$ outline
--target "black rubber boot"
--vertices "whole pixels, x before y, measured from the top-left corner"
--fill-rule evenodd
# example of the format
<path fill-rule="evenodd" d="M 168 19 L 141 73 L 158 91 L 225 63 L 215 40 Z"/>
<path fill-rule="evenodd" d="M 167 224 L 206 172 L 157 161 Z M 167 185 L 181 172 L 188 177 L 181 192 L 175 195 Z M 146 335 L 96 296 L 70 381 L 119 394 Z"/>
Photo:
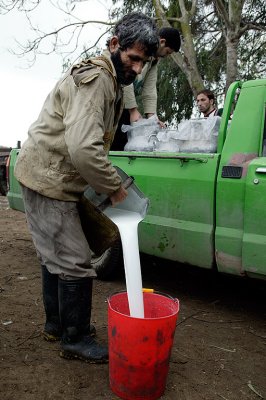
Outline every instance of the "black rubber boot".
<path fill-rule="evenodd" d="M 59 314 L 58 286 L 58 275 L 52 274 L 47 270 L 46 266 L 42 265 L 42 282 L 43 302 L 46 315 L 46 320 L 43 333 L 44 339 L 51 342 L 61 340 L 62 331 Z M 92 337 L 96 336 L 96 330 L 94 325 L 90 324 L 89 328 L 89 332 Z"/>
<path fill-rule="evenodd" d="M 60 340 L 62 332 L 59 315 L 58 287 L 58 275 L 52 274 L 47 270 L 46 266 L 42 265 L 42 282 L 43 302 L 46 315 L 46 320 L 43 333 L 44 338 L 49 341 L 53 341 Z"/>
<path fill-rule="evenodd" d="M 84 278 L 77 280 L 67 281 L 59 278 L 59 305 L 61 325 L 63 330 L 61 342 L 61 356 L 68 359 L 73 359 L 77 358 L 90 363 L 104 363 L 108 362 L 108 348 L 99 344 L 94 340 L 90 334 L 90 321 L 91 313 L 92 291 L 92 278 Z"/>

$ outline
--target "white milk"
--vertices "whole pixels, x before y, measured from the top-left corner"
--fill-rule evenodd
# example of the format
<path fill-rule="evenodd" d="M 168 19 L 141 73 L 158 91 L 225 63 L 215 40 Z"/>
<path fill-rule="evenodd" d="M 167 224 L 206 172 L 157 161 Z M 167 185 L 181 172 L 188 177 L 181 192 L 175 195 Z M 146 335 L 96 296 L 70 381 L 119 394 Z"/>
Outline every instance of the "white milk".
<path fill-rule="evenodd" d="M 116 224 L 119 230 L 121 238 L 123 251 L 125 273 L 130 316 L 138 318 L 144 318 L 144 310 L 142 286 L 142 280 L 140 263 L 138 239 L 138 223 L 144 219 L 139 213 L 110 207 L 105 210 L 105 214 Z"/>

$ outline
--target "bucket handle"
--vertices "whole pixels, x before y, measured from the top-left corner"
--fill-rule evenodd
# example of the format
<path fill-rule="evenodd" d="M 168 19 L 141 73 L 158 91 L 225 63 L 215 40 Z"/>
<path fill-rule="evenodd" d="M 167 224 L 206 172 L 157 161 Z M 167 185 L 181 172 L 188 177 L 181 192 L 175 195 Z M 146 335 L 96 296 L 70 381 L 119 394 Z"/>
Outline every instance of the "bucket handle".
<path fill-rule="evenodd" d="M 180 303 L 178 299 L 177 298 L 173 298 L 173 297 L 167 294 L 163 293 L 159 291 L 155 291 L 154 289 L 150 288 L 144 288 L 142 289 L 143 293 L 153 293 L 157 294 L 170 298 L 174 302 L 176 303 L 178 307 L 178 311 L 179 311 L 180 305 Z"/>

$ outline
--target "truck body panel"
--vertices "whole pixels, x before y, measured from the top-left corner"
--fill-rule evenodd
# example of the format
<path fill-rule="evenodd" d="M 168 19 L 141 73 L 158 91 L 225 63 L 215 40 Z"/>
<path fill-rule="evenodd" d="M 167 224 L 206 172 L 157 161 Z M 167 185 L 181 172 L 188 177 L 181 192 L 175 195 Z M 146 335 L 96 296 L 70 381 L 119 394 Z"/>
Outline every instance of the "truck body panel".
<path fill-rule="evenodd" d="M 216 267 L 218 271 L 241 276 L 247 275 L 259 278 L 266 278 L 266 211 L 264 206 L 266 195 L 266 158 L 263 153 L 263 146 L 266 142 L 265 110 L 266 98 L 266 79 L 244 82 L 236 82 L 231 85 L 226 96 L 219 132 L 217 149 L 215 153 L 124 152 L 111 151 L 109 156 L 113 164 L 133 176 L 138 187 L 150 200 L 150 206 L 147 215 L 139 227 L 139 245 L 142 252 L 167 259 L 210 269 Z M 23 210 L 23 204 L 20 193 L 20 188 L 13 174 L 13 170 L 18 150 L 12 150 L 10 161 L 10 189 L 7 197 L 11 208 Z"/>
<path fill-rule="evenodd" d="M 9 203 L 10 208 L 18 210 L 24 212 L 24 206 L 21 192 L 20 185 L 14 175 L 14 168 L 17 156 L 19 152 L 19 150 L 17 149 L 13 149 L 10 154 L 8 165 L 9 188 L 9 190 L 7 194 L 7 198 Z"/>
<path fill-rule="evenodd" d="M 252 204 L 255 203 L 259 195 L 265 198 L 266 192 L 259 194 L 254 184 L 250 182 L 249 170 L 252 164 L 252 160 L 258 159 L 259 165 L 263 165 L 266 159 L 262 155 L 263 132 L 263 127 L 265 123 L 265 80 L 259 80 L 244 83 L 241 88 L 241 93 L 236 104 L 232 120 L 225 139 L 221 155 L 221 159 L 217 179 L 215 251 L 216 255 L 216 262 L 218 271 L 241 275 L 250 272 L 246 269 L 243 257 L 243 241 L 245 220 L 247 213 L 247 208 L 253 209 Z M 246 187 L 251 184 L 252 188 L 249 194 L 249 201 L 246 197 Z M 257 226 L 265 224 L 265 220 L 257 218 L 256 223 Z M 241 171 L 241 176 L 236 179 L 237 171 Z"/>
<path fill-rule="evenodd" d="M 265 262 L 266 240 L 266 224 L 265 226 L 266 216 L 265 198 L 266 190 L 266 157 L 263 158 L 255 159 L 250 163 L 247 174 L 247 181 L 245 195 L 244 222 L 242 256 L 244 270 L 250 273 L 262 274 L 265 273 Z"/>
<path fill-rule="evenodd" d="M 139 226 L 140 250 L 152 255 L 191 264 L 195 264 L 205 268 L 211 268 L 214 260 L 213 238 L 214 232 L 214 214 L 215 182 L 219 158 L 219 154 L 177 154 L 155 154 L 145 153 L 133 155 L 121 152 L 119 156 L 111 153 L 110 157 L 114 165 L 118 165 L 129 175 L 133 175 L 138 186 L 151 201 L 147 216 Z"/>

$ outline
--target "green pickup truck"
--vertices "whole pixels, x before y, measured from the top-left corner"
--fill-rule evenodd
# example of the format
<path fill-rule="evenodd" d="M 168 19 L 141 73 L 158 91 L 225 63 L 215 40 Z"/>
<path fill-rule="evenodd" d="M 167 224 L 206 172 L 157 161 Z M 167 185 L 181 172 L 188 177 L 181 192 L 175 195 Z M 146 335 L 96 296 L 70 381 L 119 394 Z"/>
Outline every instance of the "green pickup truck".
<path fill-rule="evenodd" d="M 139 243 L 141 252 L 162 258 L 208 269 L 217 269 L 219 272 L 262 279 L 266 277 L 266 155 L 264 151 L 266 139 L 266 79 L 243 82 L 236 82 L 231 85 L 226 96 L 218 137 L 216 153 L 168 152 L 140 152 L 110 151 L 110 158 L 114 164 L 135 178 L 135 183 L 150 200 L 150 207 L 144 220 L 139 227 Z M 13 175 L 13 170 L 18 150 L 12 150 L 9 165 L 9 191 L 7 196 L 11 208 L 23 210 L 23 205 L 18 184 Z M 112 274 L 118 252 L 114 245 L 96 263 L 96 269 L 102 277 Z"/>

